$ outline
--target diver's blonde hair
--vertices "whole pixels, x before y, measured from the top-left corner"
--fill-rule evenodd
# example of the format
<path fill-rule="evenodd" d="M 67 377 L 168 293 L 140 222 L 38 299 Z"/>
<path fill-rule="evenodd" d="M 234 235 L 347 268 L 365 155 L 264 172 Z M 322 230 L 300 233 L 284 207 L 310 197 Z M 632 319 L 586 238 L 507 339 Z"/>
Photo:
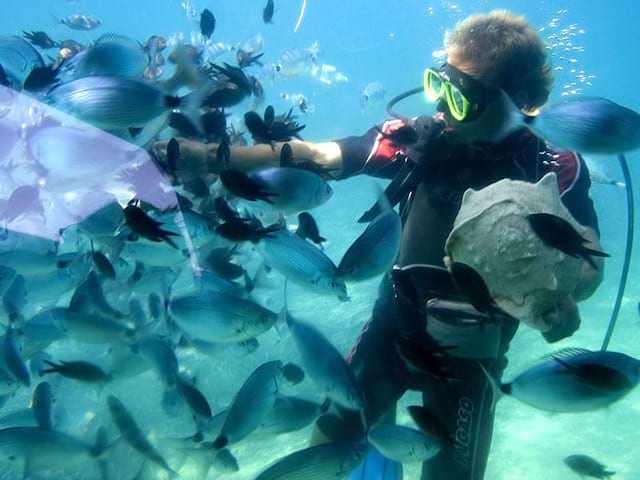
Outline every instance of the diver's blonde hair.
<path fill-rule="evenodd" d="M 524 17 L 515 15 L 507 10 L 495 10 L 487 14 L 471 16 L 458 23 L 454 29 L 445 35 L 445 45 L 448 55 L 472 67 L 472 73 L 481 80 L 500 87 L 511 96 L 521 109 L 532 111 L 542 106 L 548 99 L 553 81 L 551 70 L 549 65 L 546 46 L 538 33 Z"/>

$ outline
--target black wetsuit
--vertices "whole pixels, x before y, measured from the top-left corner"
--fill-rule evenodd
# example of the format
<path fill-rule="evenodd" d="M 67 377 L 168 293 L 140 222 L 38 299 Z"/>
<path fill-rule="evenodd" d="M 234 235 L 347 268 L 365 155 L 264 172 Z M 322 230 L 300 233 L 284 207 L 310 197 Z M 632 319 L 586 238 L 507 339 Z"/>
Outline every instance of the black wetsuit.
<path fill-rule="evenodd" d="M 456 298 L 456 293 L 443 267 L 444 245 L 460 206 L 462 195 L 467 188 L 479 189 L 505 178 L 536 182 L 549 171 L 556 172 L 563 203 L 581 224 L 598 229 L 597 219 L 588 191 L 591 183 L 587 169 L 580 156 L 571 152 L 555 152 L 525 129 L 512 134 L 500 144 L 447 148 L 431 159 L 418 185 L 402 203 L 403 231 L 397 267 L 407 267 L 411 279 L 419 295 L 405 296 L 400 285 L 388 274 L 382 281 L 371 320 L 366 324 L 349 360 L 364 391 L 366 402 L 365 417 L 369 426 L 379 420 L 408 389 L 421 391 L 424 404 L 444 422 L 454 440 L 435 457 L 423 465 L 422 480 L 481 480 L 484 476 L 493 428 L 492 391 L 477 361 L 499 379 L 507 364 L 505 354 L 518 326 L 515 320 L 505 320 L 499 325 L 459 328 L 444 320 L 426 316 L 423 306 L 431 298 Z M 395 147 L 374 128 L 364 135 L 339 140 L 344 162 L 343 179 L 360 173 L 391 179 L 398 172 L 405 150 Z M 444 381 L 434 368 L 434 375 L 417 375 L 409 370 L 398 354 L 395 338 L 421 338 L 425 332 L 442 344 L 454 338 L 470 347 L 459 353 L 452 351 L 440 359 L 458 381 Z M 337 407 L 335 411 L 345 420 L 344 428 L 327 432 L 319 421 L 318 426 L 325 435 L 335 437 L 337 432 L 363 431 L 360 414 Z M 390 121 L 381 126 L 382 131 L 389 133 L 403 124 L 399 121 Z M 433 268 L 410 268 L 415 264 L 427 264 Z"/>

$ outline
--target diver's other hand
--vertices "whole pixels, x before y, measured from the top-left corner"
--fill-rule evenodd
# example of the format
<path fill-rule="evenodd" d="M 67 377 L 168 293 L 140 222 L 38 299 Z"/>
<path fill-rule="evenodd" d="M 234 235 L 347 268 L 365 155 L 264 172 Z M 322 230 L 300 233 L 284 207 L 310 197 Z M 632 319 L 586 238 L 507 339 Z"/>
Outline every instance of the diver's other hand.
<path fill-rule="evenodd" d="M 178 142 L 180 149 L 180 156 L 177 165 L 168 165 L 167 152 L 168 140 L 156 142 L 153 146 L 153 150 L 159 162 L 166 166 L 168 171 L 172 172 L 180 182 L 185 182 L 199 178 L 206 178 L 212 175 L 216 179 L 214 174 L 218 173 L 221 168 L 216 168 L 216 157 L 217 145 L 213 144 L 208 144 L 180 137 L 175 138 Z"/>
<path fill-rule="evenodd" d="M 553 308 L 543 315 L 544 321 L 552 325 L 550 329 L 542 333 L 545 340 L 549 343 L 554 343 L 572 335 L 577 331 L 581 324 L 581 320 L 577 304 L 572 296 L 567 296 L 556 304 Z"/>

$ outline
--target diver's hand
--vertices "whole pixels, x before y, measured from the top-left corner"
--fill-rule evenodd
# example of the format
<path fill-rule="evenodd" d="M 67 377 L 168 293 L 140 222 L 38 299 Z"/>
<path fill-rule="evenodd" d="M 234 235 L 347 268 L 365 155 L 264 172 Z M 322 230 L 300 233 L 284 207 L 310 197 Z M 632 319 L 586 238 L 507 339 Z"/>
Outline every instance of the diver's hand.
<path fill-rule="evenodd" d="M 190 181 L 198 178 L 202 178 L 209 183 L 215 182 L 216 174 L 222 169 L 222 165 L 217 165 L 216 158 L 217 145 L 213 144 L 208 144 L 184 138 L 176 137 L 180 147 L 180 157 L 177 165 L 168 165 L 167 152 L 167 146 L 170 141 L 160 141 L 155 143 L 152 147 L 157 159 L 166 167 L 169 172 L 176 176 L 176 180 L 181 183 Z"/>
<path fill-rule="evenodd" d="M 552 325 L 550 329 L 542 333 L 545 340 L 549 343 L 554 343 L 572 335 L 577 331 L 581 324 L 581 320 L 578 308 L 576 303 L 572 296 L 567 296 L 559 302 L 543 316 L 544 321 Z"/>

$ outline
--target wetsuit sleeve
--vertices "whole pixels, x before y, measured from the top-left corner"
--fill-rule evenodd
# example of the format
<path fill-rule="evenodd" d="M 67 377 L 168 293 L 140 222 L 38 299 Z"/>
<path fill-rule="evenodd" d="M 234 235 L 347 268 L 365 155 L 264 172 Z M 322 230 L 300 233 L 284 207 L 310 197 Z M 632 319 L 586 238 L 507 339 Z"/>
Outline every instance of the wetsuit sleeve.
<path fill-rule="evenodd" d="M 361 136 L 353 136 L 336 140 L 341 149 L 343 164 L 343 170 L 338 180 L 361 174 L 389 179 L 393 177 L 400 167 L 400 162 L 394 162 L 398 153 L 405 153 L 403 148 L 393 146 L 390 140 L 384 137 L 380 131 L 389 134 L 405 124 L 399 120 L 391 120 L 378 127 L 374 127 Z"/>
<path fill-rule="evenodd" d="M 580 224 L 593 228 L 600 234 L 599 225 L 593 202 L 589 195 L 589 190 L 591 186 L 591 181 L 588 169 L 584 160 L 579 154 L 572 152 L 561 152 L 554 155 L 551 170 L 555 172 L 558 178 L 559 188 L 562 200 L 564 204 L 573 216 Z"/>

